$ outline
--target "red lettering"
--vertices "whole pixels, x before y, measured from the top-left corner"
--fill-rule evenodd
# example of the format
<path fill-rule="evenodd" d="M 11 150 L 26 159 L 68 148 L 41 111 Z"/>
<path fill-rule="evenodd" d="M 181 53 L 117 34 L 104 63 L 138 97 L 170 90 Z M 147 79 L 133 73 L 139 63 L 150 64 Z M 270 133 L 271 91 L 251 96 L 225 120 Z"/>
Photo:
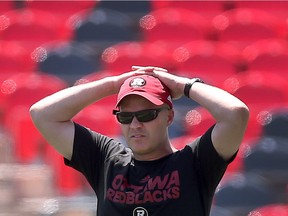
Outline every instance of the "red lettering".
<path fill-rule="evenodd" d="M 123 179 L 124 179 L 123 175 L 117 175 L 113 180 L 112 185 L 113 189 L 118 190 L 121 186 L 123 183 Z"/>
<path fill-rule="evenodd" d="M 179 175 L 178 171 L 173 171 L 170 176 L 170 178 L 168 184 L 166 185 L 166 189 L 171 188 L 171 186 L 175 185 L 176 186 L 180 186 Z"/>
<path fill-rule="evenodd" d="M 167 190 L 163 190 L 163 198 L 164 200 L 171 199 L 172 199 L 171 192 L 170 194 L 171 189 L 170 188 Z"/>
<path fill-rule="evenodd" d="M 162 193 L 160 190 L 155 190 L 157 191 L 154 191 L 152 195 L 153 195 L 153 200 L 156 202 L 162 202 L 163 200 L 162 195 L 161 197 Z"/>
<path fill-rule="evenodd" d="M 126 199 L 125 193 L 120 191 L 116 191 L 115 195 L 113 199 L 114 202 L 123 203 L 125 203 L 125 197 Z"/>
<path fill-rule="evenodd" d="M 129 205 L 136 204 L 151 203 L 155 202 L 159 203 L 171 199 L 179 199 L 180 195 L 180 182 L 179 175 L 178 171 L 174 171 L 163 176 L 165 177 L 158 176 L 149 179 L 145 185 L 130 185 L 127 180 L 123 175 L 116 175 L 112 182 L 111 188 L 107 188 L 106 197 L 107 199 L 116 203 L 125 203 Z"/>
<path fill-rule="evenodd" d="M 121 187 L 120 187 L 122 191 L 124 191 L 126 187 L 130 186 L 129 185 L 126 178 L 123 178 L 123 181 Z"/>
<path fill-rule="evenodd" d="M 134 204 L 135 200 L 135 194 L 131 192 L 127 192 L 129 193 L 126 193 L 126 204 Z"/>
<path fill-rule="evenodd" d="M 140 196 L 141 195 L 143 194 L 136 194 L 135 197 L 135 204 L 142 204 L 143 202 L 143 201 Z"/>
<path fill-rule="evenodd" d="M 144 194 L 143 203 L 150 202 L 152 203 L 153 202 L 153 198 L 151 192 L 150 191 L 146 191 Z"/>
<path fill-rule="evenodd" d="M 172 190 L 172 195 L 173 199 L 178 199 L 180 196 L 180 188 L 178 187 L 174 187 L 170 190 Z"/>
<path fill-rule="evenodd" d="M 107 191 L 107 196 L 106 194 L 107 199 L 111 200 L 112 202 L 113 198 L 114 194 L 115 196 L 115 191 L 113 189 L 109 188 Z"/>
<path fill-rule="evenodd" d="M 153 178 L 149 179 L 148 184 L 148 190 L 160 189 L 164 189 L 165 186 L 168 180 L 169 174 L 168 174 L 164 176 L 163 180 L 161 180 L 160 176 L 156 176 L 153 180 Z"/>
<path fill-rule="evenodd" d="M 134 194 L 135 193 L 139 193 L 143 190 L 143 186 L 131 185 L 130 184 L 130 188 L 133 189 Z"/>

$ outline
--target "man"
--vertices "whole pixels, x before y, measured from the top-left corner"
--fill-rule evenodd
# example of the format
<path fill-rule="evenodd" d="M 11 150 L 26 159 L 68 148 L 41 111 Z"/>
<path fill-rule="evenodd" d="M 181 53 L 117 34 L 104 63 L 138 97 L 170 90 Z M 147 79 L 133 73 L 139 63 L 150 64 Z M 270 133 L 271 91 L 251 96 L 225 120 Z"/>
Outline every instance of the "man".
<path fill-rule="evenodd" d="M 33 105 L 30 110 L 32 118 L 36 126 L 51 145 L 61 154 L 65 157 L 65 163 L 84 174 L 98 198 L 97 211 L 97 216 L 170 216 L 208 216 L 215 190 L 225 171 L 227 166 L 234 158 L 237 152 L 245 131 L 249 115 L 249 111 L 245 104 L 230 94 L 218 88 L 205 84 L 199 79 L 190 79 L 171 74 L 165 69 L 154 67 L 143 67 L 133 66 L 133 71 L 116 76 L 106 78 L 85 84 L 68 88 L 45 98 Z M 198 103 L 209 111 L 217 122 L 213 127 L 207 128 L 207 132 L 181 150 L 176 150 L 169 141 L 168 128 L 172 123 L 174 115 L 172 99 L 178 98 L 185 95 Z M 118 92 L 116 107 L 114 111 L 129 148 L 106 136 L 90 130 L 70 121 L 80 110 L 102 98 Z"/>

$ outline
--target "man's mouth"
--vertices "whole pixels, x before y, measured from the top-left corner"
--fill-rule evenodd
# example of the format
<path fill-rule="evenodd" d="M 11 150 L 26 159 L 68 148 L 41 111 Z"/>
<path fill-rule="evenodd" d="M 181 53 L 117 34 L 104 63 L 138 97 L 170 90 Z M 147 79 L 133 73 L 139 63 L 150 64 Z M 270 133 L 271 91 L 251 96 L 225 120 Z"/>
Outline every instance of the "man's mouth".
<path fill-rule="evenodd" d="M 145 136 L 141 134 L 135 134 L 130 136 L 132 137 L 130 138 L 140 138 Z"/>

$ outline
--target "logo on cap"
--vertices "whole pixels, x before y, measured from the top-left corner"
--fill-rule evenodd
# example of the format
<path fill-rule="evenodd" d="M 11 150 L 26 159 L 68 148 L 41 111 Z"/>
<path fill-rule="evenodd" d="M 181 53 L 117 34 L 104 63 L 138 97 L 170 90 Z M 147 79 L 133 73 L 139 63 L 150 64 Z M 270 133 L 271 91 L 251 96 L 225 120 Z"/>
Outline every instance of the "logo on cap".
<path fill-rule="evenodd" d="M 136 78 L 132 80 L 131 79 L 130 85 L 129 83 L 130 87 L 136 88 L 141 87 L 143 87 L 146 83 L 146 81 L 142 78 Z"/>

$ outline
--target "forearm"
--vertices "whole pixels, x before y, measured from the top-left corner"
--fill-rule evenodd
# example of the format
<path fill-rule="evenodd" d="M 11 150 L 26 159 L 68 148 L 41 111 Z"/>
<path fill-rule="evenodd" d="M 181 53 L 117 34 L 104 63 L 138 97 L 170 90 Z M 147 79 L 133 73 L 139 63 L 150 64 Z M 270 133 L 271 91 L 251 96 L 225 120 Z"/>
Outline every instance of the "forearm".
<path fill-rule="evenodd" d="M 199 103 L 202 106 L 207 109 L 216 120 L 216 124 L 213 130 L 211 137 L 214 146 L 219 155 L 223 157 L 223 159 L 228 160 L 232 157 L 239 148 L 239 146 L 241 143 L 246 129 L 249 117 L 249 110 L 247 106 L 240 100 L 222 89 L 201 83 L 195 83 L 190 90 L 189 95 L 192 99 Z"/>
<path fill-rule="evenodd" d="M 46 119 L 50 121 L 63 122 L 68 121 L 74 117 L 77 113 L 87 106 L 106 96 L 110 95 L 114 93 L 113 84 L 113 79 L 110 77 L 100 80 L 89 83 L 71 87 L 58 92 L 41 100 L 33 105 L 30 109 L 31 114 L 33 119 L 35 120 L 39 118 Z"/>
<path fill-rule="evenodd" d="M 231 121 L 232 117 L 238 118 L 247 115 L 248 108 L 242 101 L 225 91 L 219 88 L 198 82 L 194 82 L 192 86 L 189 91 L 189 98 L 195 101 L 208 110 L 217 121 L 223 121 L 227 120 Z M 177 99 L 184 95 L 184 91 L 186 83 L 192 81 L 188 78 L 168 73 L 166 69 L 154 67 L 152 74 L 160 79 L 170 90 L 171 95 L 173 99 Z"/>
<path fill-rule="evenodd" d="M 216 87 L 200 83 L 194 83 L 191 89 L 189 94 L 191 99 L 192 99 L 208 110 L 217 121 L 230 121 L 234 118 L 242 118 L 242 117 L 248 109 L 246 105 L 242 101 L 225 91 Z"/>

